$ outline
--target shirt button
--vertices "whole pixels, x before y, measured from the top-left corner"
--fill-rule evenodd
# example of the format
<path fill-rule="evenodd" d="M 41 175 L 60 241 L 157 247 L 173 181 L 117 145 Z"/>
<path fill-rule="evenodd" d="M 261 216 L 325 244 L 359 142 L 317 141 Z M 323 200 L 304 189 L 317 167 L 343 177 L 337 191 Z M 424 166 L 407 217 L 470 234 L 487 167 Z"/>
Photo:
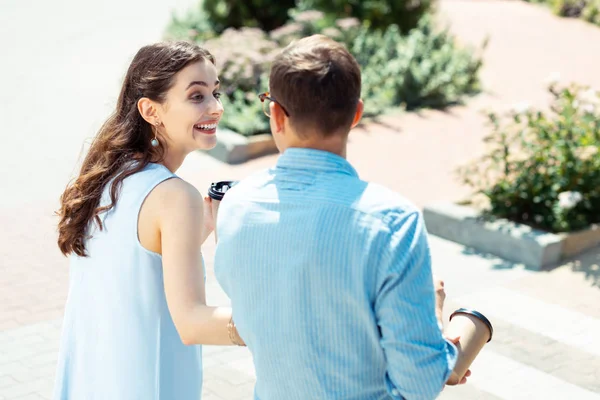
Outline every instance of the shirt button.
<path fill-rule="evenodd" d="M 399 397 L 400 394 L 398 390 L 397 389 L 393 389 L 391 392 L 393 396 Z"/>

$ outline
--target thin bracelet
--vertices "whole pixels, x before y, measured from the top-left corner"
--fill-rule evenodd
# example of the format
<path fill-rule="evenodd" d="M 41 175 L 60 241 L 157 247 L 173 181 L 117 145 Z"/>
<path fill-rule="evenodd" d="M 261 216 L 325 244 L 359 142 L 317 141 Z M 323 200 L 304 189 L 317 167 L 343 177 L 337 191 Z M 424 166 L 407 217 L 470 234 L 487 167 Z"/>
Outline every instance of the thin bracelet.
<path fill-rule="evenodd" d="M 246 345 L 238 340 L 239 334 L 236 327 L 234 322 L 233 321 L 233 316 L 232 316 L 229 321 L 227 326 L 228 330 L 229 338 L 232 344 L 236 345 L 237 346 L 244 346 Z"/>

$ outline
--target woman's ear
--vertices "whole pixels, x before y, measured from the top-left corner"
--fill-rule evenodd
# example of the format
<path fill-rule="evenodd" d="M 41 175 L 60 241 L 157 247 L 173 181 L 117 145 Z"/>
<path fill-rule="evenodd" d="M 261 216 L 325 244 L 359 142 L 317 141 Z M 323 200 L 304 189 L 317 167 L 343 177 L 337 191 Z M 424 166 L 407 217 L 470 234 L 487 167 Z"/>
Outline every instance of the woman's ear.
<path fill-rule="evenodd" d="M 158 116 L 156 104 L 148 98 L 143 97 L 138 100 L 137 107 L 139 112 L 143 119 L 151 125 L 156 125 L 161 123 Z"/>

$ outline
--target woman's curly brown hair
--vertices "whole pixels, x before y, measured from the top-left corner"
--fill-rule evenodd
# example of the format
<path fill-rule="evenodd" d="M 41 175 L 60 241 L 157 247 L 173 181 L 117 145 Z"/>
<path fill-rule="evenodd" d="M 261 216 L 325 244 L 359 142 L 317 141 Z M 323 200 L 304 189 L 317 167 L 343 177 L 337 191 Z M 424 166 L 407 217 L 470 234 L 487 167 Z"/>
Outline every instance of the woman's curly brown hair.
<path fill-rule="evenodd" d="M 89 225 L 93 220 L 102 229 L 100 214 L 109 211 L 116 203 L 123 180 L 141 170 L 150 162 L 160 162 L 164 155 L 164 143 L 159 136 L 159 145 L 154 147 L 150 144 L 156 133 L 153 127 L 143 119 L 138 110 L 138 102 L 143 96 L 161 104 L 165 102 L 167 91 L 173 86 L 175 75 L 184 68 L 192 63 L 207 60 L 215 64 L 214 57 L 206 50 L 192 43 L 179 41 L 158 43 L 141 48 L 132 61 L 124 80 L 115 111 L 102 126 L 92 143 L 83 163 L 78 177 L 68 185 L 60 200 L 61 205 L 57 213 L 60 219 L 58 226 L 58 245 L 64 256 L 73 253 L 83 257 L 87 256 L 85 245 Z M 110 182 L 110 204 L 101 205 L 101 199 L 106 186 Z"/>

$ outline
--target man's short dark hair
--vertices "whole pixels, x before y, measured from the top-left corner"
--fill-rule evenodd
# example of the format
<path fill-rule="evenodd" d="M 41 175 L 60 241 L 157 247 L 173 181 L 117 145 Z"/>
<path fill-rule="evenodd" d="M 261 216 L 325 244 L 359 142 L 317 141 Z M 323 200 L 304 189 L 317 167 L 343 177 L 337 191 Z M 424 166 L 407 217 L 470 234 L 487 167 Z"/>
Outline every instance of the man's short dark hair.
<path fill-rule="evenodd" d="M 361 88 L 361 78 L 360 67 L 355 59 L 343 45 L 323 35 L 314 35 L 289 44 L 275 59 L 270 72 L 270 93 L 289 113 L 290 123 L 301 136 L 303 130 L 314 130 L 326 137 L 339 133 L 345 134 L 350 130 L 360 98 Z"/>

